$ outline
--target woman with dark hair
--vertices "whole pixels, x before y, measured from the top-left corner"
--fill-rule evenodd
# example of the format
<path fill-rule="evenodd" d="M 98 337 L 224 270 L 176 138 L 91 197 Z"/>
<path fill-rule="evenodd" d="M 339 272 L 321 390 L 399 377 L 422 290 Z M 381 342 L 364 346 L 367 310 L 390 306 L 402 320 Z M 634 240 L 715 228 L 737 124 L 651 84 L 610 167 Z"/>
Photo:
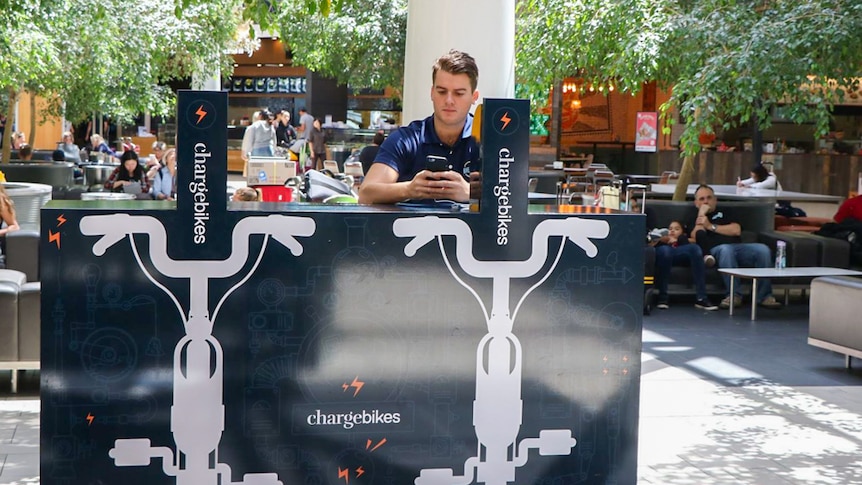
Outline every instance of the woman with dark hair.
<path fill-rule="evenodd" d="M 316 118 L 313 122 L 311 134 L 309 138 L 311 145 L 314 163 L 315 168 L 319 170 L 323 168 L 323 163 L 326 157 L 326 148 L 325 135 L 323 131 L 320 119 Z"/>
<path fill-rule="evenodd" d="M 131 150 L 123 153 L 121 157 L 121 165 L 115 169 L 104 185 L 105 188 L 114 192 L 122 192 L 136 194 L 145 194 L 149 192 L 149 180 L 143 168 L 139 162 L 137 153 Z"/>
<path fill-rule="evenodd" d="M 770 172 L 763 164 L 758 164 L 751 168 L 751 177 L 746 179 L 737 181 L 737 186 L 758 189 L 770 189 L 781 190 L 781 187 L 775 174 Z"/>

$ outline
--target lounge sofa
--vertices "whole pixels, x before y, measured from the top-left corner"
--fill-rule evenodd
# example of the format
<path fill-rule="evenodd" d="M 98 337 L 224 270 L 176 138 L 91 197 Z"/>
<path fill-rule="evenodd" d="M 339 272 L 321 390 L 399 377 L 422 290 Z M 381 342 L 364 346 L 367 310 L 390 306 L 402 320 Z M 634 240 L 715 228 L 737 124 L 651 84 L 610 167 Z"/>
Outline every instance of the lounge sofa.
<path fill-rule="evenodd" d="M 774 206 L 771 202 L 755 201 L 719 201 L 718 210 L 724 212 L 726 217 L 738 221 L 743 229 L 742 238 L 744 242 L 759 242 L 767 245 L 774 255 L 777 241 L 785 241 L 787 249 L 786 259 L 788 267 L 816 266 L 849 267 L 849 244 L 843 241 L 825 238 L 807 233 L 778 231 L 774 231 Z M 697 216 L 697 210 L 692 201 L 646 200 L 647 228 L 665 228 L 675 219 L 691 225 Z M 669 295 L 694 295 L 695 291 L 689 267 L 674 267 L 671 272 L 668 290 Z M 724 296 L 726 292 L 721 275 L 716 268 L 708 268 L 706 272 L 707 293 L 712 296 Z M 796 279 L 783 279 L 779 282 L 782 287 L 807 286 L 810 282 L 811 278 L 798 278 Z"/>
<path fill-rule="evenodd" d="M 38 263 L 39 235 L 38 231 L 22 230 L 8 234 L 5 238 L 6 255 L 6 269 L 0 269 L 0 333 L 4 338 L 0 340 L 0 370 L 12 370 L 11 381 L 11 391 L 17 393 L 17 379 L 19 370 L 31 370 L 40 368 L 41 296 L 41 285 L 38 279 Z"/>
<path fill-rule="evenodd" d="M 814 279 L 811 285 L 808 344 L 837 352 L 845 355 L 845 368 L 851 369 L 851 357 L 862 358 L 862 322 L 859 317 L 862 312 L 862 279 L 845 276 L 828 276 Z"/>

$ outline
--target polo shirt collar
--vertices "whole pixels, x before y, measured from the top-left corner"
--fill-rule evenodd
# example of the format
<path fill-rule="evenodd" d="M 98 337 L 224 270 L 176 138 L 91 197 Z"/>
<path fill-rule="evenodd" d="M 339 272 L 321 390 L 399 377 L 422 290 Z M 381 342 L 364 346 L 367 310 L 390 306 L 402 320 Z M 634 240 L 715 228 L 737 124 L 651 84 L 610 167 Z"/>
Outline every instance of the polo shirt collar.
<path fill-rule="evenodd" d="M 444 145 L 442 141 L 439 138 L 434 127 L 434 114 L 425 119 L 424 128 L 425 132 L 424 137 L 427 142 L 440 145 Z M 462 131 L 461 140 L 472 138 L 472 128 L 474 115 L 471 112 L 467 117 L 464 127 Z"/>

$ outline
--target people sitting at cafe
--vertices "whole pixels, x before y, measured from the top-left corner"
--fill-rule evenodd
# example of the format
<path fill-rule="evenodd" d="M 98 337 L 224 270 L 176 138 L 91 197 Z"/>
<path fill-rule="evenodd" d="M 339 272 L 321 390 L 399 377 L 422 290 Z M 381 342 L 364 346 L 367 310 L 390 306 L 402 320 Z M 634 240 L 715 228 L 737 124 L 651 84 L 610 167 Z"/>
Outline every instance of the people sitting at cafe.
<path fill-rule="evenodd" d="M 762 164 L 756 164 L 751 170 L 749 178 L 737 181 L 737 186 L 741 187 L 757 189 L 767 189 L 782 190 L 781 186 L 775 174 L 768 170 L 766 166 Z"/>
<path fill-rule="evenodd" d="M 149 180 L 143 168 L 139 162 L 137 153 L 131 150 L 123 153 L 121 157 L 121 165 L 114 170 L 104 185 L 105 189 L 115 192 L 123 192 L 133 194 L 137 196 L 140 194 L 149 194 L 150 185 Z"/>

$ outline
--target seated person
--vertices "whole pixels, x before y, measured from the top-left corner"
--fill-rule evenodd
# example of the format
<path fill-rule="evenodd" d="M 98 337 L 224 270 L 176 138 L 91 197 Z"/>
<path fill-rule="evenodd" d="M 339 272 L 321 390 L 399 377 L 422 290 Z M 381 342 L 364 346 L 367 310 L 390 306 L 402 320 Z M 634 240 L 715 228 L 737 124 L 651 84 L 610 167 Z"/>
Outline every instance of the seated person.
<path fill-rule="evenodd" d="M 71 132 L 67 131 L 62 134 L 62 140 L 58 145 L 58 149 L 62 151 L 65 156 L 64 160 L 77 164 L 81 163 L 80 150 L 78 146 L 73 143 L 73 137 Z"/>
<path fill-rule="evenodd" d="M 374 162 L 366 174 L 359 192 L 359 203 L 364 204 L 389 204 L 409 200 L 443 199 L 459 202 L 468 202 L 470 198 L 470 185 L 467 180 L 471 172 L 478 170 L 479 153 L 478 146 L 472 135 L 472 117 L 469 109 L 478 99 L 478 70 L 474 58 L 466 53 L 452 50 L 437 60 L 432 68 L 432 81 L 431 98 L 434 109 L 433 114 L 423 120 L 414 121 L 390 134 L 380 147 Z M 426 170 L 426 159 L 428 155 L 445 157 L 452 166 L 452 170 L 437 172 Z"/>
<path fill-rule="evenodd" d="M 250 202 L 259 200 L 259 194 L 257 190 L 251 187 L 241 187 L 236 190 L 233 194 L 231 200 L 239 202 Z"/>
<path fill-rule="evenodd" d="M 368 173 L 378 153 L 381 144 L 385 141 L 385 137 L 382 131 L 377 131 L 372 140 L 372 144 L 367 146 L 363 147 L 359 154 L 358 158 L 363 168 L 363 173 Z"/>
<path fill-rule="evenodd" d="M 848 219 L 853 219 L 862 222 L 862 195 L 858 195 L 855 197 L 849 198 L 843 202 L 836 213 L 833 218 L 836 223 L 841 223 Z"/>
<path fill-rule="evenodd" d="M 31 145 L 25 144 L 19 148 L 18 153 L 19 159 L 23 161 L 32 161 L 32 155 L 33 151 Z"/>
<path fill-rule="evenodd" d="M 655 246 L 656 259 L 655 263 L 658 294 L 658 302 L 656 307 L 660 309 L 669 309 L 668 298 L 668 282 L 672 266 L 690 266 L 696 292 L 696 298 L 695 307 L 710 311 L 718 310 L 717 306 L 713 305 L 707 297 L 705 283 L 705 261 L 700 247 L 696 244 L 691 244 L 688 235 L 684 232 L 682 224 L 678 221 L 672 221 L 668 228 L 668 234 L 650 243 Z"/>
<path fill-rule="evenodd" d="M 121 157 L 121 165 L 114 170 L 104 185 L 105 189 L 115 192 L 122 192 L 135 194 L 137 197 L 141 194 L 148 194 L 150 187 L 149 180 L 144 169 L 139 162 L 137 153 L 131 150 L 123 153 Z"/>
<path fill-rule="evenodd" d="M 767 189 L 782 190 L 780 183 L 779 183 L 776 175 L 768 170 L 763 164 L 756 164 L 751 170 L 749 178 L 737 181 L 737 186 L 742 187 L 758 189 Z"/>
<path fill-rule="evenodd" d="M 744 267 L 767 268 L 773 265 L 770 249 L 762 243 L 743 243 L 741 237 L 742 229 L 740 224 L 725 217 L 723 212 L 717 211 L 716 204 L 717 200 L 713 188 L 702 183 L 695 192 L 695 206 L 699 209 L 692 235 L 704 253 L 714 256 L 719 268 L 731 268 Z M 778 310 L 782 305 L 772 296 L 771 280 L 763 278 L 757 286 L 758 294 L 753 296 L 762 307 Z M 728 294 L 720 303 L 721 308 L 729 308 L 731 301 L 735 307 L 742 304 L 742 294 L 739 286 L 735 287 L 734 295 L 729 294 L 730 276 L 722 273 L 723 278 Z"/>

